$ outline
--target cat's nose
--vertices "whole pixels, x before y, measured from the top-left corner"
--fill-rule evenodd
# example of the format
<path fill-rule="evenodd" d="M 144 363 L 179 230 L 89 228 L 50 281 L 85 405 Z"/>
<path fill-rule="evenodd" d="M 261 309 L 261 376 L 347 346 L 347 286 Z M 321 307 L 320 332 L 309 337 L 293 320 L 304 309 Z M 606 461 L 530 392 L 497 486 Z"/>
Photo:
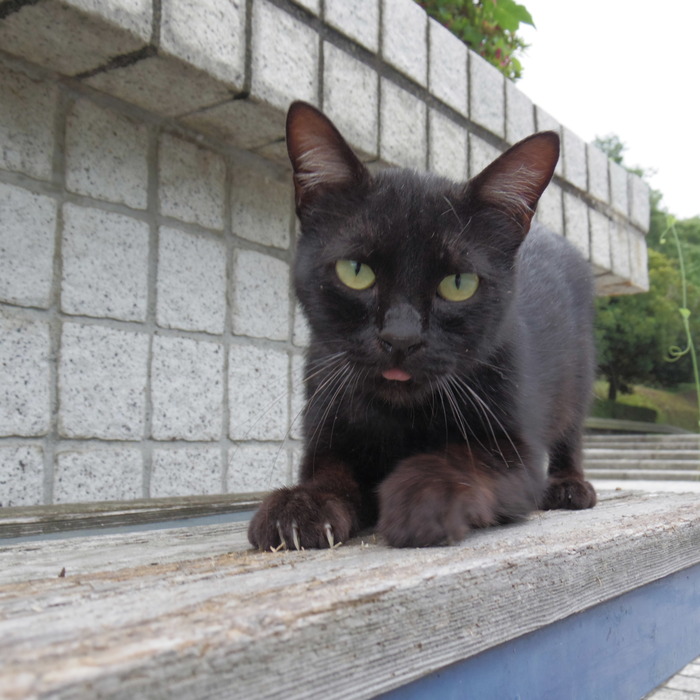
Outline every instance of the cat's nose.
<path fill-rule="evenodd" d="M 413 307 L 408 304 L 403 303 L 389 309 L 385 316 L 383 328 L 378 335 L 388 351 L 401 351 L 405 353 L 414 352 L 422 343 L 422 327 L 420 315 Z"/>

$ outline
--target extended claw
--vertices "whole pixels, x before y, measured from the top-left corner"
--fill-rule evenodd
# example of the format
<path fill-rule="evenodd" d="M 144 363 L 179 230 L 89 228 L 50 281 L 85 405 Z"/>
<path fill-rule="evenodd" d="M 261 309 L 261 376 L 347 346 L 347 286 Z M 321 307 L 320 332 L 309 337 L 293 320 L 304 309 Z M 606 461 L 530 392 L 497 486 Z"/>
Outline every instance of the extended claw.
<path fill-rule="evenodd" d="M 283 533 L 280 522 L 278 521 L 277 520 L 276 525 L 277 529 L 280 540 L 280 547 L 287 549 L 287 544 L 285 539 Z"/>
<path fill-rule="evenodd" d="M 297 524 L 294 520 L 292 523 L 292 536 L 294 545 L 297 551 L 301 549 L 299 535 L 299 529 Z"/>
<path fill-rule="evenodd" d="M 324 528 L 327 540 L 331 549 L 335 548 L 334 547 L 334 538 L 332 529 L 330 523 L 325 523 Z"/>

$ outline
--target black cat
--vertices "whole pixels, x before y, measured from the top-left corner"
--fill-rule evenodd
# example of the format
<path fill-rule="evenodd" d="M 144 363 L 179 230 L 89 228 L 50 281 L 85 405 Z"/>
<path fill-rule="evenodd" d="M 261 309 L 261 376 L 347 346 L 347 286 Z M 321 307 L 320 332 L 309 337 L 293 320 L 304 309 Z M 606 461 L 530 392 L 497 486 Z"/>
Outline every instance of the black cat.
<path fill-rule="evenodd" d="M 582 473 L 582 428 L 592 390 L 594 355 L 592 332 L 592 283 L 588 264 L 565 239 L 535 226 L 526 238 L 538 200 L 549 182 L 559 155 L 559 138 L 553 131 L 536 134 L 518 143 L 465 185 L 405 170 L 389 170 L 371 176 L 327 117 L 310 105 L 296 101 L 287 114 L 287 140 L 302 231 L 296 261 L 294 285 L 312 330 L 306 365 L 305 449 L 299 486 L 273 491 L 252 519 L 248 538 L 256 547 L 329 547 L 373 523 L 389 545 L 422 546 L 458 542 L 473 528 L 517 520 L 537 508 L 592 508 L 597 495 Z"/>

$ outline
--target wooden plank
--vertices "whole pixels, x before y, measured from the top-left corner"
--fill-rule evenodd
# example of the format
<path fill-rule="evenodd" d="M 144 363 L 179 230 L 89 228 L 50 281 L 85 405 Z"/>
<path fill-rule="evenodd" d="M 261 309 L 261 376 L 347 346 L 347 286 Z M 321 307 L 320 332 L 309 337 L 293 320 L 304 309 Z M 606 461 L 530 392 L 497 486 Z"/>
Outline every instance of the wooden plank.
<path fill-rule="evenodd" d="M 90 528 L 95 529 L 136 525 L 174 519 L 184 519 L 250 510 L 255 510 L 263 495 L 258 492 L 241 495 L 219 495 L 148 499 L 112 502 L 96 502 L 47 506 L 11 507 L 0 509 L 0 538 L 10 538 Z"/>
<path fill-rule="evenodd" d="M 352 541 L 332 551 L 261 553 L 247 549 L 244 523 L 16 545 L 0 549 L 0 685 L 8 698 L 151 697 L 368 698 L 700 562 L 700 505 L 696 494 L 632 494 L 621 492 L 607 496 L 592 511 L 536 513 L 524 523 L 476 532 L 460 546 L 417 550 L 391 550 L 369 537 Z"/>
<path fill-rule="evenodd" d="M 521 700 L 562 699 L 571 700 L 588 700 L 592 698 L 633 699 L 643 698 L 700 653 L 700 564 L 641 587 L 569 617 L 433 673 L 410 684 L 381 695 L 381 700 L 425 700 L 435 698 L 517 698 Z"/>

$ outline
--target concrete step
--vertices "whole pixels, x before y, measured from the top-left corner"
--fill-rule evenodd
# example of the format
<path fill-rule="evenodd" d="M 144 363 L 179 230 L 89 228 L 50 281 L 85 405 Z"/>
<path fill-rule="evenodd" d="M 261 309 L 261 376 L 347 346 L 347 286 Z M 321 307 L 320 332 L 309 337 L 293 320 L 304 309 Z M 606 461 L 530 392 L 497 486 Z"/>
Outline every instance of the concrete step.
<path fill-rule="evenodd" d="M 667 444 L 690 445 L 696 447 L 700 447 L 700 435 L 694 434 L 656 434 L 652 435 L 648 434 L 597 434 L 593 435 L 589 434 L 584 437 L 584 444 L 589 445 L 612 444 L 645 444 L 650 443 Z"/>
<path fill-rule="evenodd" d="M 700 464 L 682 460 L 664 460 L 642 459 L 619 459 L 591 460 L 584 458 L 584 467 L 587 471 L 590 469 L 598 469 L 621 470 L 631 469 L 644 470 L 674 470 L 700 473 Z"/>
<path fill-rule="evenodd" d="M 586 478 L 593 479 L 638 480 L 683 481 L 700 481 L 700 471 L 680 470 L 650 469 L 611 469 L 585 468 Z"/>
<path fill-rule="evenodd" d="M 692 434 L 618 434 L 614 435 L 586 435 L 584 443 L 584 467 L 586 475 L 591 479 L 644 480 L 684 481 L 693 482 L 700 481 L 700 436 Z"/>
<path fill-rule="evenodd" d="M 640 443 L 600 443 L 596 444 L 584 444 L 584 450 L 609 450 L 622 451 L 631 450 L 663 453 L 670 452 L 692 452 L 700 455 L 700 447 L 695 445 L 681 444 Z"/>
<path fill-rule="evenodd" d="M 684 450 L 659 448 L 657 445 L 652 449 L 641 447 L 630 447 L 616 449 L 607 447 L 605 448 L 585 448 L 584 453 L 586 460 L 608 460 L 625 459 L 672 460 L 696 462 L 700 465 L 700 450 Z"/>

